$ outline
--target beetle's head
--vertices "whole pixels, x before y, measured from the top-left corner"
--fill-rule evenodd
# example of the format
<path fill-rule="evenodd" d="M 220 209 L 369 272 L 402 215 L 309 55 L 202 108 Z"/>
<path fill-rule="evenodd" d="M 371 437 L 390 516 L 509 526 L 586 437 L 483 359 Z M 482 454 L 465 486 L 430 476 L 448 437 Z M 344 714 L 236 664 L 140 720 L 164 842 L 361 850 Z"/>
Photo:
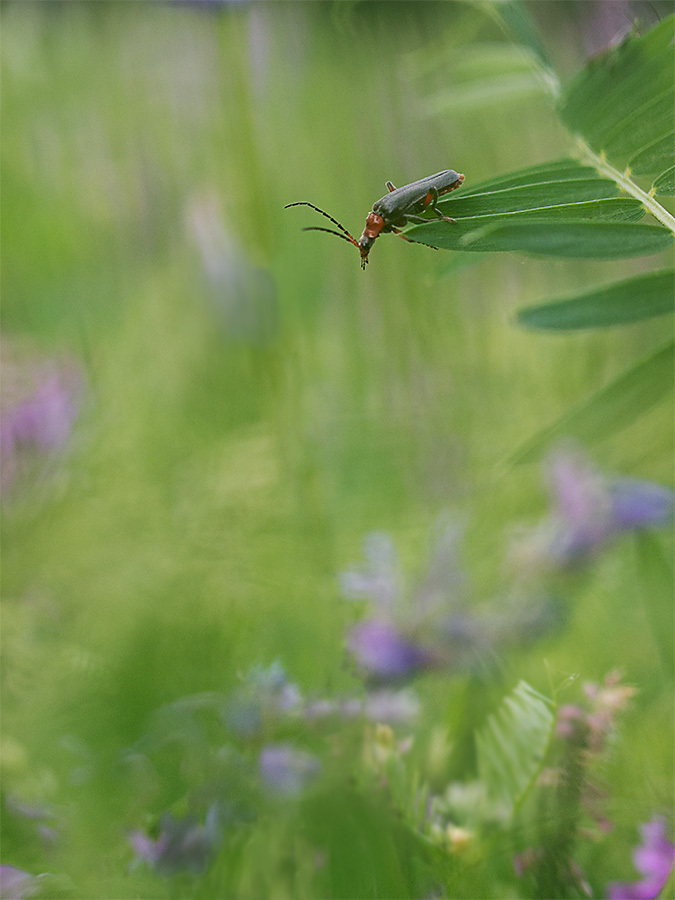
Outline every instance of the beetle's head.
<path fill-rule="evenodd" d="M 361 257 L 361 266 L 364 270 L 368 260 L 368 256 L 375 239 L 374 237 L 370 237 L 363 234 L 358 242 L 358 246 Z"/>

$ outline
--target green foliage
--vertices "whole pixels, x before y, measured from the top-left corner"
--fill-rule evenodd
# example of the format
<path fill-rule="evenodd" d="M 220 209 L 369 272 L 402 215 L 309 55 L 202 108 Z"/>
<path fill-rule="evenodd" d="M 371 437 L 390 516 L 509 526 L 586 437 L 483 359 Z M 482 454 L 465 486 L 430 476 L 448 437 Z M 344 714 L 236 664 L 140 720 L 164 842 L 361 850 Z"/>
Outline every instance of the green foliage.
<path fill-rule="evenodd" d="M 529 49 L 545 68 L 552 69 L 551 60 L 537 28 L 525 4 L 519 0 L 502 0 L 502 2 L 488 4 L 489 11 L 498 21 L 513 41 Z"/>
<path fill-rule="evenodd" d="M 487 115 L 491 109 L 517 104 L 524 98 L 543 94 L 544 88 L 538 75 L 536 58 L 518 46 L 492 42 L 484 42 L 457 49 L 448 65 L 448 80 L 451 86 L 441 88 L 424 100 L 423 109 L 428 116 L 447 115 L 475 114 L 476 110 L 483 110 Z"/>
<path fill-rule="evenodd" d="M 623 221 L 617 222 L 611 220 L 643 216 L 642 209 L 631 200 L 605 200 L 557 208 L 560 219 L 553 218 L 548 210 L 533 210 L 527 213 L 516 213 L 510 220 L 503 217 L 486 217 L 464 220 L 457 229 L 445 223 L 432 223 L 418 226 L 415 232 L 415 240 L 435 246 L 483 252 L 518 251 L 532 255 L 592 259 L 617 259 L 657 253 L 671 246 L 675 238 L 667 229 Z M 576 221 L 571 215 L 578 215 L 582 221 Z M 583 221 L 587 217 L 593 221 Z"/>
<path fill-rule="evenodd" d="M 560 117 L 578 143 L 582 159 L 592 166 L 565 160 L 516 172 L 458 192 L 442 204 L 443 213 L 457 219 L 456 226 L 441 222 L 419 225 L 408 232 L 412 239 L 439 248 L 483 253 L 517 251 L 536 256 L 595 259 L 617 259 L 656 254 L 671 247 L 675 238 L 675 219 L 654 198 L 675 192 L 673 169 L 675 141 L 672 118 L 675 86 L 673 82 L 675 16 L 670 16 L 641 37 L 631 33 L 620 45 L 592 59 L 565 89 L 557 104 Z M 517 320 L 524 326 L 562 330 L 628 324 L 672 311 L 673 272 L 659 272 L 523 310 Z M 516 457 L 530 460 L 554 438 L 568 432 L 591 440 L 598 434 L 594 422 L 602 422 L 610 432 L 631 421 L 660 398 L 673 381 L 672 371 L 658 370 L 663 380 L 655 381 L 643 363 L 535 436 Z M 535 54 L 546 71 L 550 63 L 535 38 L 532 23 L 522 3 L 506 2 L 493 7 L 507 29 Z M 656 175 L 651 193 L 644 192 L 631 175 Z M 648 210 L 661 224 L 636 224 Z M 611 164 L 627 162 L 629 169 L 623 174 Z M 644 396 L 653 389 L 651 402 Z"/>
<path fill-rule="evenodd" d="M 672 75 L 674 59 L 671 45 L 675 16 L 670 17 L 643 37 L 631 36 L 619 47 L 591 61 L 567 88 L 559 105 L 561 117 L 572 133 L 583 136 L 591 146 L 603 152 L 602 169 L 561 161 L 553 164 L 527 169 L 462 190 L 441 204 L 444 214 L 457 219 L 456 227 L 441 223 L 419 225 L 409 230 L 411 239 L 444 249 L 478 251 L 518 251 L 539 255 L 607 259 L 642 255 L 661 251 L 672 244 L 675 224 L 668 229 L 660 226 L 607 228 L 606 221 L 631 223 L 642 218 L 648 208 L 657 215 L 656 204 L 634 184 L 631 198 L 621 199 L 619 194 L 627 189 L 627 176 L 619 181 L 597 176 L 613 172 L 604 164 L 605 156 L 629 157 L 632 170 L 639 175 L 660 172 L 654 192 L 667 190 L 673 177 L 662 170 L 672 168 L 675 138 L 672 127 L 673 90 Z M 498 4 L 499 14 L 518 23 L 515 29 L 531 47 L 532 24 L 520 3 Z M 558 222 L 578 218 L 590 221 L 581 227 L 573 222 Z"/>
<path fill-rule="evenodd" d="M 524 463 L 535 461 L 558 439 L 565 437 L 573 437 L 585 444 L 593 444 L 610 436 L 642 416 L 672 391 L 673 367 L 675 363 L 675 343 L 671 341 L 626 371 L 528 440 L 513 456 L 513 462 Z"/>
<path fill-rule="evenodd" d="M 672 42 L 675 31 L 675 16 L 670 16 L 643 36 L 629 35 L 622 44 L 592 60 L 569 85 L 560 100 L 559 108 L 562 119 L 572 132 L 580 135 L 595 149 L 620 162 L 625 161 L 636 173 L 645 174 L 660 172 L 665 160 L 671 166 L 674 152 L 672 115 L 673 105 L 673 72 L 675 65 L 675 49 Z"/>
<path fill-rule="evenodd" d="M 552 702 L 536 691 L 524 681 L 520 681 L 512 694 L 505 698 L 497 712 L 491 714 L 476 736 L 477 763 L 479 776 L 492 800 L 496 802 L 502 816 L 508 819 L 518 809 L 533 786 L 544 765 L 555 722 L 555 708 Z"/>
<path fill-rule="evenodd" d="M 653 190 L 657 196 L 675 196 L 675 166 L 671 166 L 655 179 L 653 186 Z"/>
<path fill-rule="evenodd" d="M 675 273 L 672 269 L 637 276 L 607 286 L 590 290 L 567 299 L 555 300 L 541 305 L 528 307 L 519 311 L 517 319 L 520 324 L 530 328 L 554 330 L 570 330 L 596 328 L 625 324 L 673 312 L 675 288 Z"/>
<path fill-rule="evenodd" d="M 474 733 L 506 681 L 539 684 L 544 660 L 594 680 L 619 663 L 631 679 L 669 701 L 640 640 L 644 611 L 631 588 L 635 558 L 612 551 L 584 576 L 552 585 L 573 622 L 468 672 L 460 666 L 419 675 L 420 721 L 393 729 L 386 766 L 364 754 L 364 723 L 323 733 L 314 721 L 290 717 L 275 737 L 308 745 L 326 764 L 316 791 L 227 826 L 220 855 L 203 879 L 168 880 L 132 863 L 129 831 L 139 828 L 154 838 L 163 811 L 202 813 L 210 791 L 230 799 L 254 789 L 237 767 L 223 795 L 220 777 L 231 760 L 217 709 L 251 667 L 280 659 L 305 699 L 342 700 L 363 689 L 345 653 L 345 633 L 360 611 L 339 600 L 335 574 L 352 560 L 365 533 L 384 528 L 402 540 L 407 572 L 440 505 L 469 522 L 461 585 L 495 631 L 508 619 L 512 592 L 530 591 L 529 576 L 510 580 L 511 560 L 500 557 L 507 527 L 546 513 L 537 472 L 496 469 L 509 448 L 660 337 L 656 320 L 640 330 L 581 335 L 573 345 L 506 327 L 518 306 L 633 273 L 646 264 L 516 260 L 458 242 L 458 253 L 443 254 L 383 236 L 364 275 L 346 242 L 303 233 L 280 212 L 285 202 L 308 198 L 355 228 L 388 176 L 398 183 L 452 164 L 468 174 L 466 186 L 443 205 L 460 223 L 441 230 L 498 245 L 502 221 L 524 248 L 541 230 L 578 244 L 627 234 L 626 255 L 643 232 L 658 245 L 665 227 L 634 223 L 647 208 L 604 171 L 567 159 L 522 169 L 523 162 L 566 153 L 532 62 L 547 55 L 517 3 L 510 25 L 535 55 L 498 44 L 493 22 L 466 4 L 294 4 L 62 4 L 3 4 L 3 232 L 4 338 L 39 344 L 44 358 L 63 353 L 82 369 L 86 387 L 71 443 L 40 468 L 20 471 L 3 519 L 3 780 L 9 795 L 54 814 L 61 839 L 45 846 L 36 821 L 3 808 L 3 863 L 69 875 L 69 897 L 317 897 L 526 896 L 513 871 L 513 853 L 536 841 L 536 830 L 476 834 L 454 835 L 458 846 L 430 843 L 424 830 L 430 795 L 475 777 Z M 583 842 L 600 895 L 614 872 L 612 852 L 628 857 L 636 806 L 669 795 L 672 756 L 659 709 L 641 705 L 610 785 L 618 794 L 617 830 L 599 845 Z M 518 810 L 535 778 L 550 706 L 523 683 L 480 731 L 482 769 L 504 809 Z M 555 435 L 604 438 L 664 396 L 671 381 L 670 346 L 539 440 L 540 452 Z M 446 95 L 448 114 L 419 125 L 424 92 L 404 77 L 410 53 L 440 57 L 447 44 L 470 46 L 455 65 L 463 103 L 442 66 L 435 96 Z M 600 451 L 600 464 L 629 462 L 647 478 L 669 477 L 668 453 L 647 437 L 637 448 L 623 435 Z M 668 572 L 648 555 L 645 605 L 657 588 L 665 619 Z M 255 299 L 262 283 L 277 302 L 277 318 L 265 319 Z M 259 739 L 247 738 L 238 746 L 254 770 Z M 202 732 L 214 742 L 218 756 L 204 765 Z M 164 739 L 140 752 L 154 722 Z M 453 264 L 453 277 L 437 284 L 441 267 Z M 47 876 L 42 894 L 60 895 Z M 500 96 L 501 72 L 512 78 Z"/>

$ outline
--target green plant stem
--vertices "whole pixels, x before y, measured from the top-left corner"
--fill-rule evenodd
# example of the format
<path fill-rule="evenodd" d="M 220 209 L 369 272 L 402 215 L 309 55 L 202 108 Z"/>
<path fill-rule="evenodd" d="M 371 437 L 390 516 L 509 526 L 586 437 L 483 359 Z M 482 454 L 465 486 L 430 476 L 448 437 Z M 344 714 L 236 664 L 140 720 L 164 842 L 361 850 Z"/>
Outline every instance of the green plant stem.
<path fill-rule="evenodd" d="M 630 179 L 630 170 L 621 172 L 608 163 L 604 156 L 595 154 L 587 144 L 582 139 L 578 139 L 578 144 L 582 160 L 593 166 L 598 172 L 614 181 L 622 190 L 641 202 L 646 209 L 660 222 L 675 234 L 675 218 L 648 193 L 643 190 Z"/>

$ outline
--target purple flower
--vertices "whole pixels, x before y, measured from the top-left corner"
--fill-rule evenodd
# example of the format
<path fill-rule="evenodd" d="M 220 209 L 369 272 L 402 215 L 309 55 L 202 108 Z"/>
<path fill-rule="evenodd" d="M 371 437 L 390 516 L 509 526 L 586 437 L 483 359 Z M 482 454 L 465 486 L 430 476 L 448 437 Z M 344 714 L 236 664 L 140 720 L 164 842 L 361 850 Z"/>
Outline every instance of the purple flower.
<path fill-rule="evenodd" d="M 32 445 L 46 450 L 59 448 L 64 444 L 70 433 L 72 423 L 77 413 L 76 403 L 67 384 L 60 374 L 54 373 L 39 385 L 33 394 L 12 409 L 11 420 L 15 440 L 26 445 Z"/>
<path fill-rule="evenodd" d="M 673 516 L 675 495 L 671 489 L 651 482 L 628 478 L 604 476 L 576 453 L 563 452 L 554 455 L 549 464 L 554 506 L 551 518 L 540 531 L 541 550 L 550 558 L 561 564 L 570 564 L 591 555 L 618 534 L 631 530 L 640 530 L 666 524 Z"/>
<path fill-rule="evenodd" d="M 654 816 L 651 821 L 640 826 L 642 844 L 636 848 L 633 854 L 633 860 L 636 870 L 643 876 L 642 880 L 631 883 L 613 882 L 608 887 L 608 900 L 655 900 L 663 889 L 675 865 L 675 845 L 667 839 L 664 818 Z"/>
<path fill-rule="evenodd" d="M 45 453 L 60 450 L 66 443 L 79 410 L 79 401 L 82 387 L 80 373 L 73 367 L 40 364 L 35 371 L 25 366 L 16 365 L 3 372 L 10 384 L 3 391 L 3 406 L 0 421 L 0 453 L 3 469 L 2 486 L 7 488 L 21 470 L 22 458 L 26 451 L 35 450 Z"/>
<path fill-rule="evenodd" d="M 418 670 L 440 662 L 447 649 L 442 624 L 457 606 L 462 582 L 456 551 L 459 530 L 457 524 L 442 517 L 438 524 L 428 565 L 411 591 L 404 591 L 394 546 L 389 535 L 378 533 L 369 534 L 364 543 L 365 564 L 362 569 L 343 573 L 341 579 L 343 595 L 351 599 L 363 598 L 369 602 L 365 619 L 352 628 L 347 639 L 348 648 L 358 664 L 370 678 L 377 681 L 398 680 L 414 674 Z"/>
<path fill-rule="evenodd" d="M 12 866 L 6 865 L 0 866 L 0 897 L 3 900 L 23 900 L 34 895 L 37 888 L 35 877 L 24 871 Z"/>
<path fill-rule="evenodd" d="M 266 746 L 260 754 L 259 765 L 261 776 L 266 785 L 278 794 L 289 796 L 298 794 L 320 772 L 320 765 L 318 759 L 312 755 L 295 749 L 286 743 Z"/>
<path fill-rule="evenodd" d="M 0 866 L 0 897 L 3 900 L 27 900 L 28 897 L 33 897 L 40 889 L 40 880 L 42 880 L 42 876 L 30 875 L 22 869 L 18 869 L 14 866 Z"/>
<path fill-rule="evenodd" d="M 613 523 L 616 531 L 637 530 L 667 523 L 673 517 L 674 501 L 675 497 L 672 490 L 661 485 L 645 481 L 625 478 L 616 480 L 609 488 Z"/>
<path fill-rule="evenodd" d="M 429 661 L 427 654 L 420 648 L 402 636 L 396 628 L 387 622 L 374 620 L 367 620 L 358 624 L 352 629 L 348 639 L 348 646 L 358 664 L 371 676 L 377 680 L 394 680 L 403 678 L 424 667 Z"/>
<path fill-rule="evenodd" d="M 164 814 L 160 821 L 160 832 L 155 840 L 138 829 L 130 834 L 130 842 L 136 854 L 136 862 L 143 861 L 150 865 L 159 875 L 168 876 L 185 871 L 196 875 L 204 872 L 218 845 L 221 834 L 218 808 L 214 804 L 208 811 L 205 825 L 201 826 L 194 817 L 190 816 L 177 820 L 169 813 Z"/>

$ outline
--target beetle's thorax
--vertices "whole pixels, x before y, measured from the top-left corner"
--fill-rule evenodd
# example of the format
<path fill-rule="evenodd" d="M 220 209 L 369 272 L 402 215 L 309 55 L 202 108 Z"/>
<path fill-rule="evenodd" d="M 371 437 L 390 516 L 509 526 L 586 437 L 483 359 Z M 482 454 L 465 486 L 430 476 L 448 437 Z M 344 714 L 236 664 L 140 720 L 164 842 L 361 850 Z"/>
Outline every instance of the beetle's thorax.
<path fill-rule="evenodd" d="M 358 243 L 361 255 L 362 263 L 363 268 L 368 259 L 368 255 L 374 241 L 378 237 L 385 225 L 384 218 L 371 210 L 366 219 L 366 224 Z"/>
<path fill-rule="evenodd" d="M 378 237 L 385 225 L 385 221 L 383 217 L 372 210 L 366 218 L 366 224 L 360 240 L 361 243 L 366 238 L 373 240 Z"/>

